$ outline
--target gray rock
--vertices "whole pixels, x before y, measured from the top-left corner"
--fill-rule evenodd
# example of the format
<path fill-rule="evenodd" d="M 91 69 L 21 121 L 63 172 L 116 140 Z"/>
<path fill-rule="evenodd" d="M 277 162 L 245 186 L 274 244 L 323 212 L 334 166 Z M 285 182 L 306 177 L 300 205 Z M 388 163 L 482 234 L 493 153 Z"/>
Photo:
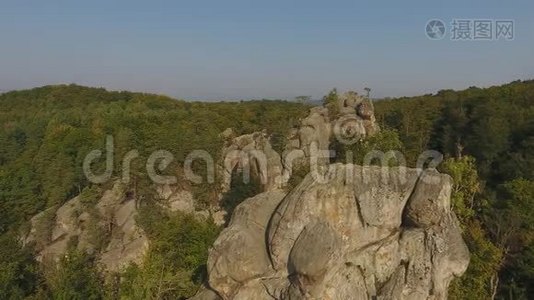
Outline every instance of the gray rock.
<path fill-rule="evenodd" d="M 453 277 L 464 274 L 469 261 L 469 254 L 454 213 L 450 211 L 450 191 L 452 183 L 450 177 L 431 170 L 424 171 L 419 179 L 418 169 L 364 167 L 352 165 L 331 164 L 327 182 L 319 181 L 310 174 L 293 190 L 284 197 L 283 193 L 265 193 L 246 200 L 236 209 L 229 227 L 222 232 L 209 255 L 209 287 L 224 299 L 446 299 L 448 286 Z"/>
<path fill-rule="evenodd" d="M 323 222 L 309 224 L 305 227 L 295 242 L 290 254 L 288 261 L 288 272 L 291 274 L 298 274 L 298 280 L 301 289 L 306 289 L 305 285 L 312 285 L 316 282 L 320 281 L 327 271 L 328 267 L 331 263 L 333 259 L 337 258 L 340 245 L 339 237 L 327 223 Z"/>
<path fill-rule="evenodd" d="M 79 196 L 68 201 L 57 209 L 52 227 L 51 239 L 40 250 L 37 256 L 38 261 L 48 260 L 57 261 L 66 253 L 69 240 L 78 239 L 77 250 L 93 253 L 100 246 L 102 252 L 99 256 L 99 262 L 106 271 L 118 271 L 131 263 L 140 263 L 148 247 L 148 240 L 145 234 L 137 225 L 135 221 L 137 210 L 134 199 L 125 199 L 121 183 L 116 183 L 112 189 L 106 191 L 94 207 L 90 209 L 81 203 Z M 39 219 L 43 217 L 43 213 L 32 217 L 32 228 L 29 235 L 24 241 L 28 243 L 34 241 L 38 233 L 35 226 Z M 95 245 L 95 239 L 101 239 L 102 245 Z"/>
<path fill-rule="evenodd" d="M 288 132 L 285 149 L 282 155 L 273 150 L 266 132 L 256 132 L 235 137 L 234 131 L 230 128 L 222 132 L 221 136 L 226 143 L 222 151 L 222 157 L 218 164 L 217 170 L 223 177 L 219 199 L 229 190 L 231 185 L 232 173 L 237 169 L 250 171 L 250 176 L 254 176 L 262 182 L 264 191 L 284 187 L 293 173 L 293 169 L 308 166 L 322 171 L 329 163 L 330 159 L 324 152 L 329 150 L 330 140 L 334 137 L 344 144 L 347 140 L 356 141 L 373 135 L 380 130 L 375 120 L 372 102 L 352 91 L 350 91 L 338 96 L 338 103 L 333 103 L 328 107 L 319 106 L 310 108 L 309 115 L 300 120 L 300 124 Z M 333 115 L 329 111 L 331 105 L 339 112 Z"/>
<path fill-rule="evenodd" d="M 195 202 L 192 193 L 183 189 L 182 191 L 178 191 L 173 194 L 168 198 L 168 202 L 169 210 L 174 212 L 175 211 L 180 211 L 186 213 L 190 213 L 194 212 L 195 208 Z"/>
<path fill-rule="evenodd" d="M 357 109 L 356 111 L 358 115 L 364 119 L 369 120 L 373 117 L 374 114 L 372 105 L 369 100 L 364 100 L 366 101 L 362 101 L 357 107 Z"/>
<path fill-rule="evenodd" d="M 323 107 L 315 107 L 310 110 L 309 115 L 301 121 L 299 132 L 300 147 L 305 153 L 306 157 L 310 157 L 312 153 L 312 146 L 319 150 L 328 150 L 331 132 L 331 125 L 327 109 Z"/>
<path fill-rule="evenodd" d="M 209 285 L 219 293 L 224 299 L 228 299 L 236 295 L 240 286 L 250 280 L 268 273 L 271 269 L 271 265 L 265 242 L 265 232 L 270 218 L 277 205 L 286 194 L 280 190 L 275 190 L 260 194 L 247 200 L 236 207 L 228 227 L 223 230 L 211 249 L 208 261 Z"/>
<path fill-rule="evenodd" d="M 450 201 L 452 182 L 452 178 L 446 175 L 440 174 L 434 169 L 423 171 L 416 188 L 410 198 L 405 210 L 405 219 L 413 225 L 420 227 L 426 228 L 439 223 L 442 217 L 446 215 L 450 210 Z"/>
<path fill-rule="evenodd" d="M 219 300 L 221 299 L 214 291 L 209 289 L 205 287 L 202 287 L 197 293 L 196 295 L 190 298 L 190 300 Z"/>
<path fill-rule="evenodd" d="M 234 138 L 229 138 L 225 146 L 222 151 L 222 158 L 219 162 L 218 170 L 222 173 L 222 178 L 221 195 L 229 190 L 231 185 L 232 173 L 237 169 L 245 172 L 251 177 L 253 176 L 261 182 L 264 191 L 280 188 L 280 180 L 282 173 L 282 161 L 280 155 L 272 147 L 270 143 L 270 137 L 264 132 L 253 132 L 255 133 L 242 135 Z"/>

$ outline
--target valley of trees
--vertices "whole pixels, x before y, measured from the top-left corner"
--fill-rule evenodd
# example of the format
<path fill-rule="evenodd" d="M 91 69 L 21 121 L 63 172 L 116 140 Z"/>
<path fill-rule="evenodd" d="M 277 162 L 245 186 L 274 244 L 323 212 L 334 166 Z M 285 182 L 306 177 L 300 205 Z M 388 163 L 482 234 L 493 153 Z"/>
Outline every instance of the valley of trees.
<path fill-rule="evenodd" d="M 148 94 L 109 91 L 72 85 L 61 85 L 0 94 L 0 236 L 0 299 L 183 299 L 193 295 L 205 277 L 207 251 L 221 229 L 209 222 L 200 222 L 190 215 L 165 213 L 155 205 L 156 198 L 144 170 L 145 159 L 153 150 L 166 149 L 173 153 L 176 161 L 167 170 L 179 170 L 187 154 L 194 149 L 204 149 L 217 158 L 223 142 L 220 133 L 230 126 L 240 134 L 266 129 L 276 150 L 283 149 L 285 135 L 309 109 L 307 102 L 266 101 L 219 102 L 215 103 L 189 102 Z M 518 81 L 501 86 L 482 89 L 473 87 L 462 91 L 443 90 L 434 95 L 375 101 L 375 114 L 382 131 L 370 140 L 352 146 L 357 158 L 372 149 L 388 150 L 397 149 L 404 153 L 412 167 L 421 152 L 430 148 L 443 152 L 445 160 L 438 168 L 455 178 L 452 205 L 461 223 L 465 240 L 471 252 L 471 263 L 467 272 L 450 287 L 451 299 L 534 299 L 534 146 L 534 81 Z M 130 150 L 137 149 L 142 157 L 132 164 L 132 182 L 128 188 L 137 195 L 143 195 L 138 222 L 150 238 L 151 244 L 143 265 L 130 267 L 119 274 L 103 274 L 94 260 L 94 254 L 80 253 L 73 246 L 66 258 L 53 266 L 38 265 L 33 256 L 33 245 L 22 246 L 19 237 L 27 232 L 29 218 L 48 208 L 55 208 L 81 193 L 90 199 L 105 187 L 89 184 L 82 171 L 82 162 L 88 151 L 105 148 L 106 134 L 114 137 L 115 155 L 114 176 L 121 175 L 121 157 Z M 207 183 L 192 187 L 200 209 L 216 201 L 217 190 Z M 254 186 L 233 186 L 224 203 L 231 210 Z"/>

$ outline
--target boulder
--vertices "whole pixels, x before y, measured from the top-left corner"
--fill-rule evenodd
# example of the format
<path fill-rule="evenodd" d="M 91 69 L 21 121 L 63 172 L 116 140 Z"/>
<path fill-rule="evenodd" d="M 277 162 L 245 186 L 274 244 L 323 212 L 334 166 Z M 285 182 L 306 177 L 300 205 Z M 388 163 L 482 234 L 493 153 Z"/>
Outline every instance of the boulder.
<path fill-rule="evenodd" d="M 319 180 L 311 173 L 294 189 L 286 195 L 281 192 L 264 193 L 246 200 L 238 206 L 228 227 L 221 233 L 209 255 L 208 266 L 209 290 L 222 299 L 447 299 L 447 288 L 452 279 L 463 274 L 469 262 L 469 253 L 463 240 L 457 219 L 450 209 L 450 193 L 452 182 L 450 177 L 433 170 L 420 170 L 401 167 L 387 168 L 346 164 L 331 164 L 326 179 Z"/>

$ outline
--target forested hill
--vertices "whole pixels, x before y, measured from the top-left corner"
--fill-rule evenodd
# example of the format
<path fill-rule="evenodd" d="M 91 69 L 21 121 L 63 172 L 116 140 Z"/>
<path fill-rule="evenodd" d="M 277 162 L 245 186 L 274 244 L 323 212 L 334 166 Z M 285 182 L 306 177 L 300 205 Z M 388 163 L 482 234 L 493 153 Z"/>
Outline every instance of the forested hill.
<path fill-rule="evenodd" d="M 288 101 L 190 102 L 149 94 L 110 91 L 73 85 L 58 85 L 0 94 L 0 281 L 0 298 L 18 299 L 33 295 L 54 295 L 64 293 L 85 299 L 99 299 L 102 281 L 98 274 L 90 278 L 84 276 L 89 260 L 81 260 L 71 264 L 69 269 L 59 274 L 87 283 L 85 288 L 53 285 L 56 279 L 37 267 L 28 248 L 21 248 L 16 237 L 33 215 L 50 207 L 56 207 L 91 186 L 82 172 L 82 160 L 93 149 L 105 149 L 106 135 L 113 135 L 115 150 L 114 174 L 120 175 L 120 160 L 130 150 L 138 150 L 143 162 L 153 150 L 166 149 L 173 153 L 177 169 L 191 150 L 203 149 L 217 157 L 223 142 L 219 134 L 230 126 L 239 133 L 248 133 L 265 129 L 272 137 L 273 148 L 283 150 L 286 134 L 309 109 L 308 105 Z M 495 293 L 505 298 L 521 299 L 534 298 L 534 189 L 534 81 L 518 81 L 505 85 L 482 89 L 473 87 L 462 91 L 444 90 L 432 95 L 375 101 L 375 115 L 383 133 L 374 140 L 388 140 L 381 145 L 399 145 L 412 166 L 420 153 L 430 148 L 441 151 L 446 159 L 441 168 L 456 180 L 452 204 L 463 226 L 465 239 L 472 254 L 470 266 L 466 274 L 451 287 L 451 296 L 460 299 L 488 299 Z M 213 187 L 202 185 L 194 187 L 195 197 L 207 206 L 215 199 Z M 142 163 L 134 163 L 132 175 L 141 193 L 148 185 Z M 172 229 L 175 223 L 169 222 L 166 234 L 157 234 L 169 248 L 176 237 Z M 174 299 L 191 295 L 186 292 L 175 292 Z M 163 263 L 165 254 L 160 253 Z"/>
<path fill-rule="evenodd" d="M 0 188 L 0 232 L 5 232 L 13 224 L 17 224 L 44 208 L 59 204 L 79 193 L 88 184 L 82 173 L 83 158 L 93 149 L 105 149 L 106 134 L 114 136 L 116 174 L 120 174 L 120 159 L 130 150 L 139 150 L 142 159 L 155 150 L 165 149 L 173 153 L 177 162 L 182 162 L 189 152 L 196 149 L 206 150 L 216 156 L 221 146 L 220 133 L 230 126 L 240 134 L 266 129 L 275 138 L 275 147 L 281 148 L 282 138 L 300 116 L 306 114 L 308 108 L 304 105 L 282 101 L 221 102 L 217 103 L 187 102 L 156 95 L 124 92 L 109 92 L 105 90 L 72 85 L 60 85 L 6 93 L 0 96 Z"/>
<path fill-rule="evenodd" d="M 509 84 L 482 89 L 474 87 L 461 91 L 443 90 L 434 95 L 402 98 L 376 102 L 376 117 L 381 125 L 396 129 L 404 146 L 404 152 L 410 161 L 414 162 L 420 152 L 426 149 L 440 150 L 448 158 L 441 168 L 452 175 L 456 184 L 452 204 L 464 227 L 464 237 L 471 251 L 471 262 L 467 273 L 453 285 L 450 297 L 454 299 L 490 299 L 495 296 L 501 299 L 534 299 L 534 197 L 534 81 L 514 81 Z"/>
<path fill-rule="evenodd" d="M 489 180 L 492 186 L 504 181 L 520 177 L 533 179 L 534 175 L 534 89 L 534 80 L 528 81 L 516 81 L 509 84 L 482 89 L 475 87 L 460 91 L 443 90 L 434 95 L 402 98 L 375 102 L 376 116 L 381 125 L 397 129 L 408 156 L 412 158 L 426 149 L 436 149 L 447 155 L 457 156 L 459 152 L 474 156 L 477 160 L 478 169 L 485 180 Z"/>

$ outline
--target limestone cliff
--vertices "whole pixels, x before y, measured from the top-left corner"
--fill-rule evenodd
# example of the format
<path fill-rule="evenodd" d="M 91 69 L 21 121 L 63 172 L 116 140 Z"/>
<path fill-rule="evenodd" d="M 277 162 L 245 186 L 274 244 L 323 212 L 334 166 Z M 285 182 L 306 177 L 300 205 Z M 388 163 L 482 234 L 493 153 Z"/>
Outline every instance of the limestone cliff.
<path fill-rule="evenodd" d="M 138 213 L 137 200 L 126 193 L 124 185 L 117 181 L 111 189 L 104 191 L 103 195 L 90 204 L 84 203 L 82 195 L 74 197 L 56 209 L 52 208 L 38 214 L 31 219 L 31 227 L 29 233 L 22 239 L 25 244 L 35 243 L 38 261 L 56 261 L 66 253 L 69 243 L 75 242 L 76 249 L 89 253 L 95 253 L 99 264 L 103 270 L 113 272 L 122 270 L 131 263 L 141 264 L 150 242 L 143 230 L 137 224 L 136 217 Z M 171 212 L 179 211 L 193 214 L 199 218 L 207 219 L 210 215 L 210 211 L 195 211 L 195 201 L 190 191 L 176 188 L 176 186 L 161 185 L 157 187 L 158 203 L 165 209 Z M 213 212 L 211 216 L 221 223 L 225 222 L 222 217 Z"/>
<path fill-rule="evenodd" d="M 210 252 L 208 263 L 209 285 L 193 299 L 446 299 L 448 286 L 453 277 L 462 275 L 469 263 L 469 254 L 454 213 L 450 209 L 451 178 L 434 170 L 420 170 L 400 167 L 383 169 L 379 167 L 336 164 L 330 166 L 327 182 L 320 183 L 310 174 L 293 190 L 286 194 L 280 190 L 269 191 L 246 200 L 238 206 L 228 227 L 220 235 Z"/>
<path fill-rule="evenodd" d="M 76 239 L 77 249 L 91 253 L 95 251 L 100 251 L 99 260 L 104 268 L 111 271 L 116 271 L 132 262 L 139 263 L 148 246 L 148 239 L 135 222 L 137 211 L 135 200 L 125 197 L 121 185 L 117 183 L 109 190 L 105 191 L 101 198 L 92 207 L 83 203 L 80 195 L 67 202 L 56 210 L 52 208 L 33 217 L 31 221 L 32 226 L 28 236 L 24 238 L 25 243 L 37 242 L 38 261 L 50 260 L 54 261 L 59 259 L 67 250 L 68 244 Z M 48 218 L 46 229 L 39 225 Z M 44 236 L 46 230 L 49 230 L 49 237 Z"/>

